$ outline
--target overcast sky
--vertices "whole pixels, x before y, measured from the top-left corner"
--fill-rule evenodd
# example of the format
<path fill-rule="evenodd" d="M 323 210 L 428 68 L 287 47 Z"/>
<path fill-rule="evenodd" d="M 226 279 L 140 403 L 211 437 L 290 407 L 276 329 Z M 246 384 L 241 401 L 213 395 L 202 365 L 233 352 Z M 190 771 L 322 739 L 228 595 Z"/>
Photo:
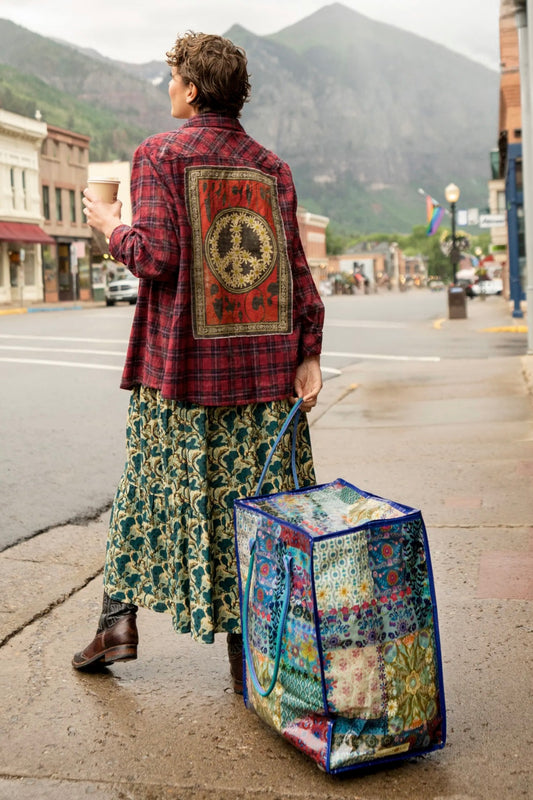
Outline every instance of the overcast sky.
<path fill-rule="evenodd" d="M 0 0 L 0 18 L 6 18 L 44 36 L 59 38 L 80 46 L 93 48 L 105 56 L 133 63 L 162 60 L 178 34 L 190 30 L 223 34 L 236 22 L 258 35 L 274 33 L 308 16 L 318 9 L 331 4 L 324 0 L 197 0 L 87 0 Z M 499 0 L 343 0 L 343 4 L 371 18 L 403 28 L 433 40 L 497 70 L 499 59 Z"/>

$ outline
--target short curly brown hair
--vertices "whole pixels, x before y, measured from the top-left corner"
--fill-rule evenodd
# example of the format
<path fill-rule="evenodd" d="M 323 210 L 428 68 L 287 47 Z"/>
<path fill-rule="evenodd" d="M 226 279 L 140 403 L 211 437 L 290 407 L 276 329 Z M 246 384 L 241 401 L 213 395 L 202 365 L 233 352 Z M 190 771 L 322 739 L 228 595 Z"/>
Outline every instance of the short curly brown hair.
<path fill-rule="evenodd" d="M 247 58 L 244 50 L 221 36 L 190 32 L 178 37 L 173 47 L 166 53 L 168 65 L 175 68 L 185 83 L 191 82 L 196 86 L 198 93 L 194 104 L 199 113 L 218 112 L 234 117 L 239 117 L 244 103 L 248 101 L 251 90 L 247 68 Z"/>

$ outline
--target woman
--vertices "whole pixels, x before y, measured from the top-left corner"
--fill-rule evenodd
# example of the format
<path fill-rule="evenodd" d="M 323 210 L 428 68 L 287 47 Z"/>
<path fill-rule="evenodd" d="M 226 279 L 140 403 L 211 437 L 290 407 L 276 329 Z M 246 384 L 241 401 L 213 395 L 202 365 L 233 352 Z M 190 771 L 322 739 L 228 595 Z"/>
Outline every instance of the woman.
<path fill-rule="evenodd" d="M 96 638 L 72 660 L 77 670 L 137 657 L 136 616 L 137 605 L 172 614 L 175 629 L 210 644 L 216 632 L 226 632 L 235 691 L 242 691 L 242 648 L 233 526 L 233 501 L 254 492 L 264 461 L 295 397 L 301 397 L 304 412 L 314 407 L 322 384 L 319 360 L 324 312 L 302 249 L 296 217 L 297 201 L 289 166 L 246 134 L 237 119 L 250 93 L 245 52 L 223 37 L 190 33 L 178 39 L 166 59 L 172 70 L 169 88 L 172 116 L 187 120 L 178 130 L 150 137 L 135 151 L 131 185 L 133 219 L 131 227 L 120 222 L 120 202 L 105 204 L 85 190 L 84 206 L 88 223 L 108 237 L 110 254 L 141 279 L 121 388 L 131 390 L 127 429 L 128 460 L 112 508 L 104 577 L 104 604 Z M 289 441 L 277 448 L 263 494 L 292 488 Z M 298 429 L 299 477 L 302 486 L 315 483 L 307 422 L 304 417 Z"/>

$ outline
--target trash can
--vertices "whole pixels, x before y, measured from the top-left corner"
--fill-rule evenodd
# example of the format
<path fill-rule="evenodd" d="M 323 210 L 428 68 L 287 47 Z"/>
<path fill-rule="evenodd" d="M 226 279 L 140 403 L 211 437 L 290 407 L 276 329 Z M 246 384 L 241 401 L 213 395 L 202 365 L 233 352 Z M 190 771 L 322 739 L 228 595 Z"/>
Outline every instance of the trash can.
<path fill-rule="evenodd" d="M 463 287 L 459 286 L 450 286 L 448 290 L 448 301 L 449 319 L 463 319 L 467 317 L 466 294 Z"/>

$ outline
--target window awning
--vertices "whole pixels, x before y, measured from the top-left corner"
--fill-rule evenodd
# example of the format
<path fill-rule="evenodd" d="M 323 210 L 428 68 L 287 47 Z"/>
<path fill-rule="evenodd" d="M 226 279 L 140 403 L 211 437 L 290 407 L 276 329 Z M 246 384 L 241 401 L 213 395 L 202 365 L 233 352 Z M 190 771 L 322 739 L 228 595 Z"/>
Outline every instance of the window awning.
<path fill-rule="evenodd" d="M 5 240 L 27 244 L 31 243 L 54 244 L 55 240 L 42 230 L 38 225 L 26 223 L 14 222 L 0 221 L 0 240 Z"/>

